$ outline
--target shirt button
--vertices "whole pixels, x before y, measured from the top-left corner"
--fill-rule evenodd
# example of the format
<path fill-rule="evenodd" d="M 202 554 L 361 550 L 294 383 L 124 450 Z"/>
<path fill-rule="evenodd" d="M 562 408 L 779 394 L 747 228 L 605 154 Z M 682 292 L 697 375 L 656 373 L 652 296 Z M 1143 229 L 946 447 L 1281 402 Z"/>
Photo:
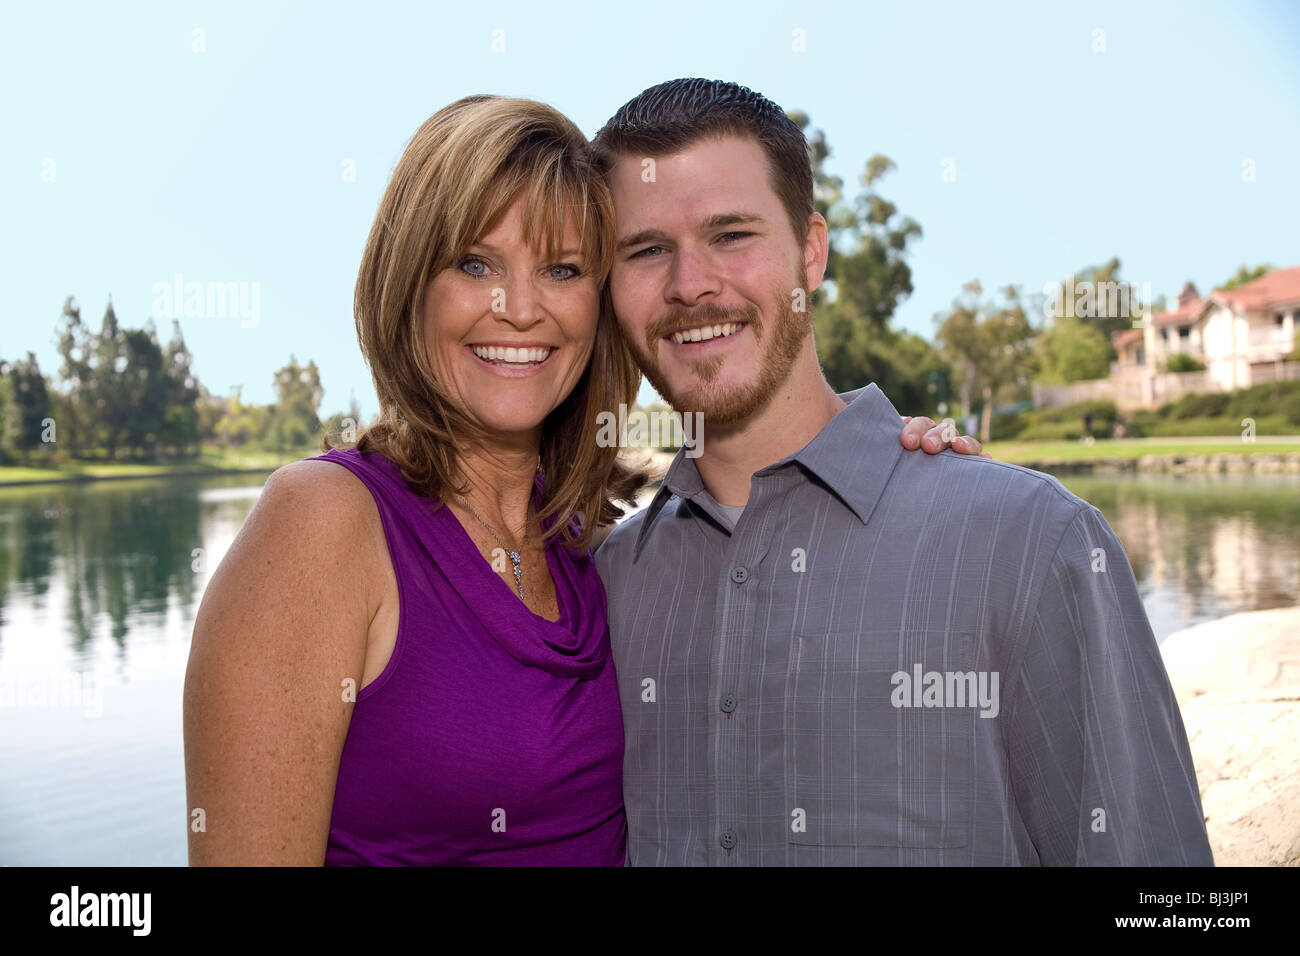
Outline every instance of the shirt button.
<path fill-rule="evenodd" d="M 736 583 L 743 583 L 748 579 L 749 573 L 746 568 L 742 566 L 733 568 L 730 574 L 732 580 Z"/>
<path fill-rule="evenodd" d="M 737 698 L 733 695 L 727 694 L 722 697 L 720 701 L 720 705 L 722 712 L 730 714 L 737 708 Z"/>
<path fill-rule="evenodd" d="M 720 844 L 724 849 L 729 850 L 733 849 L 738 842 L 736 833 L 732 830 L 727 830 L 722 833 L 720 837 Z"/>

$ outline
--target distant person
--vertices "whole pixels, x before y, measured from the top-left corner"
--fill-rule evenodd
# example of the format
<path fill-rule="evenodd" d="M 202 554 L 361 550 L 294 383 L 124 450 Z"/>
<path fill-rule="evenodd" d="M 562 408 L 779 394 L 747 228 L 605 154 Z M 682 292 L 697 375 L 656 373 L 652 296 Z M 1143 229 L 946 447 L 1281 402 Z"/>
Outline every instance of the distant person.
<path fill-rule="evenodd" d="M 1083 440 L 1085 444 L 1090 445 L 1094 444 L 1093 425 L 1093 417 L 1091 411 L 1086 411 L 1083 417 L 1084 431 L 1084 436 Z"/>
<path fill-rule="evenodd" d="M 1127 431 L 1126 427 L 1122 421 L 1116 420 L 1113 432 L 1113 437 L 1116 439 L 1121 439 L 1125 437 Z"/>

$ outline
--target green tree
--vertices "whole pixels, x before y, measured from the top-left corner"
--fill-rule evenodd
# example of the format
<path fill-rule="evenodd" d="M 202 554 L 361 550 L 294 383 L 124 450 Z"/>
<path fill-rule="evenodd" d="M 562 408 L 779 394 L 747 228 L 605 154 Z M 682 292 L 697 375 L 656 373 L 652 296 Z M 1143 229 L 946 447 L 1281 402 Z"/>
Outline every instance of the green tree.
<path fill-rule="evenodd" d="M 1061 383 L 1104 378 L 1109 374 L 1109 368 L 1114 349 L 1097 327 L 1077 318 L 1060 318 L 1039 333 L 1037 343 L 1040 364 L 1039 381 L 1051 383 Z"/>
<path fill-rule="evenodd" d="M 955 300 L 949 314 L 935 317 L 939 323 L 938 338 L 958 377 L 963 406 L 967 411 L 981 411 L 981 442 L 990 441 L 991 419 L 998 400 L 1014 390 L 1019 395 L 1026 390 L 1036 367 L 1033 349 L 1035 331 L 1030 325 L 1016 288 L 1010 285 L 1003 291 L 1003 303 L 978 304 L 983 287 L 975 280 L 963 286 L 964 299 Z"/>
<path fill-rule="evenodd" d="M 874 381 L 896 406 L 914 414 L 937 414 L 939 402 L 947 402 L 951 367 L 945 357 L 927 341 L 919 336 L 887 327 L 878 330 L 859 318 L 851 305 L 838 300 L 820 307 L 815 317 L 815 335 L 823 373 L 828 383 L 838 392 L 850 391 Z"/>
<path fill-rule="evenodd" d="M 228 411 L 227 402 L 214 394 L 200 381 L 197 384 L 198 395 L 195 406 L 197 414 L 196 435 L 196 445 L 200 450 L 204 443 L 220 440 L 218 427 Z"/>
<path fill-rule="evenodd" d="M 178 320 L 173 320 L 173 332 L 165 351 L 166 410 L 160 433 L 160 440 L 181 455 L 192 448 L 194 454 L 198 453 L 201 437 L 201 419 L 199 406 L 202 395 L 201 385 L 192 373 L 192 357 L 185 342 Z"/>
<path fill-rule="evenodd" d="M 896 206 L 878 193 L 877 185 L 895 164 L 879 153 L 868 160 L 858 181 L 863 190 L 851 203 L 845 199 L 842 180 L 824 168 L 831 150 L 823 131 L 811 129 L 808 114 L 794 110 L 788 115 L 807 136 L 814 181 L 814 207 L 827 219 L 830 245 L 824 285 L 813 294 L 814 332 L 822 368 L 828 382 L 839 391 L 852 390 L 873 381 L 909 411 L 934 411 L 940 390 L 935 379 L 946 385 L 948 370 L 942 357 L 922 338 L 893 330 L 889 324 L 898 303 L 912 292 L 911 273 L 904 259 L 908 243 L 921 235 L 921 228 L 913 219 L 899 216 Z"/>
<path fill-rule="evenodd" d="M 8 422 L 10 418 L 9 409 L 12 403 L 11 384 L 8 377 L 9 363 L 0 358 L 0 463 L 7 462 L 12 458 L 12 450 Z"/>
<path fill-rule="evenodd" d="M 67 296 L 56 331 L 59 353 L 62 359 L 59 374 L 67 389 L 55 399 L 56 411 L 55 416 L 59 433 L 59 442 L 65 444 L 73 457 L 80 456 L 93 445 L 94 415 L 92 388 L 92 347 L 89 329 L 82 321 L 80 309 L 73 296 Z"/>
<path fill-rule="evenodd" d="M 272 407 L 266 437 L 266 446 L 278 452 L 301 448 L 316 439 L 321 431 L 318 412 L 323 393 L 318 369 L 313 360 L 302 367 L 292 354 L 289 363 L 275 374 L 274 384 L 277 400 Z"/>
<path fill-rule="evenodd" d="M 215 407 L 223 408 L 223 413 L 215 423 L 213 428 L 215 437 L 223 446 L 239 448 L 262 442 L 267 434 L 271 410 L 267 406 L 245 405 L 241 402 L 239 395 L 235 394 L 224 403 L 214 403 Z"/>
<path fill-rule="evenodd" d="M 113 385 L 130 410 L 123 418 L 122 441 L 134 455 L 144 454 L 151 458 L 157 458 L 158 445 L 168 410 L 169 386 L 164 365 L 165 361 L 152 320 L 148 320 L 143 329 L 123 331 L 125 362 L 123 371 Z"/>
<path fill-rule="evenodd" d="M 330 436 L 332 442 L 336 445 L 340 443 L 350 444 L 356 441 L 364 426 L 361 411 L 354 392 L 350 396 L 348 411 L 334 413 L 324 422 L 322 427 Z"/>
<path fill-rule="evenodd" d="M 1228 279 L 1220 288 L 1225 289 L 1233 289 L 1259 278 L 1271 271 L 1273 267 L 1267 264 L 1258 265 L 1253 269 L 1248 269 L 1246 265 L 1242 264 L 1234 276 Z"/>
<path fill-rule="evenodd" d="M 7 447 L 29 460 L 31 451 L 44 447 L 48 420 L 52 418 L 53 406 L 49 390 L 35 354 L 29 351 L 26 359 L 9 363 L 6 374 L 8 398 L 4 412 L 4 419 L 0 429 Z"/>
<path fill-rule="evenodd" d="M 1130 285 L 1120 276 L 1121 264 L 1119 258 L 1113 257 L 1105 263 L 1087 267 L 1072 275 L 1074 295 L 1072 297 L 1070 276 L 1063 282 L 1059 309 L 1051 309 L 1051 320 L 1078 319 L 1097 329 L 1101 334 L 1107 349 L 1107 364 L 1116 357 L 1109 343 L 1114 334 L 1131 328 L 1142 312 L 1142 306 Z"/>
<path fill-rule="evenodd" d="M 128 389 L 122 387 L 122 377 L 126 372 L 129 363 L 127 337 L 118 320 L 110 299 L 100 329 L 91 342 L 89 399 L 96 446 L 102 444 L 110 461 L 115 459 L 119 448 L 126 437 L 133 411 Z"/>
<path fill-rule="evenodd" d="M 850 205 L 844 201 L 839 179 L 826 174 L 820 164 L 830 152 L 823 135 L 819 131 L 813 151 L 815 184 L 820 184 L 822 213 L 827 219 L 830 232 L 830 246 L 825 277 L 833 286 L 836 297 L 853 308 L 840 314 L 854 314 L 878 328 L 887 326 L 899 302 L 912 293 L 911 271 L 905 260 L 908 243 L 922 236 L 921 226 L 911 217 L 900 217 L 896 206 L 878 193 L 876 184 L 896 166 L 889 158 L 876 153 L 867 162 L 858 180 L 863 189 Z"/>
<path fill-rule="evenodd" d="M 54 399 L 60 439 L 68 441 L 69 451 L 78 457 L 101 445 L 110 461 L 125 447 L 130 454 L 156 457 L 162 444 L 182 453 L 191 445 L 196 452 L 200 437 L 198 412 L 199 386 L 190 369 L 191 359 L 177 323 L 173 323 L 173 337 L 164 352 L 151 319 L 141 329 L 129 330 L 121 326 L 112 304 L 108 303 L 100 330 L 93 334 L 83 321 L 74 297 L 66 298 L 57 331 L 58 347 L 62 362 L 59 372 L 67 393 Z"/>

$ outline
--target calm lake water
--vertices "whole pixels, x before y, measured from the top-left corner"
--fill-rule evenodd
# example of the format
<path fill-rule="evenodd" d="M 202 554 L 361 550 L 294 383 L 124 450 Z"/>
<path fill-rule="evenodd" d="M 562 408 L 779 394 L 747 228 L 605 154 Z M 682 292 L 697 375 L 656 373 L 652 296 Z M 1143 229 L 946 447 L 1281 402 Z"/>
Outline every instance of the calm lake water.
<path fill-rule="evenodd" d="M 258 497 L 263 476 L 224 476 L 199 479 L 164 479 L 0 489 L 0 865 L 185 865 L 187 813 L 183 773 L 181 693 L 193 619 L 206 584 Z M 1183 477 L 1067 477 L 1066 486 L 1101 509 L 1127 548 L 1158 640 L 1191 624 L 1242 611 L 1300 604 L 1300 476 L 1191 476 Z"/>

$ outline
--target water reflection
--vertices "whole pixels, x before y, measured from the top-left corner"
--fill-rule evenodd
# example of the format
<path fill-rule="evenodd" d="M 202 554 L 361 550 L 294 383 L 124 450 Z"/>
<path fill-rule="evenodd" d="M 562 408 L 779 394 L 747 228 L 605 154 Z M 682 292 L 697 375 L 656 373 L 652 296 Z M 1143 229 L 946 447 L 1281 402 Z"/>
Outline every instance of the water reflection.
<path fill-rule="evenodd" d="M 255 503 L 263 476 L 224 476 L 201 479 L 146 480 L 0 489 L 0 865 L 184 864 L 185 818 L 180 692 L 194 616 L 207 580 Z"/>
<path fill-rule="evenodd" d="M 1184 627 L 1241 611 L 1300 605 L 1300 475 L 1189 475 L 1181 476 L 1063 477 L 1063 484 L 1101 509 L 1128 552 L 1155 634 L 1159 640 Z"/>
<path fill-rule="evenodd" d="M 192 482 L 167 483 L 155 480 L 98 483 L 73 487 L 37 486 L 20 493 L 6 491 L 0 501 L 11 519 L 0 526 L 0 564 L 0 641 L 9 626 L 9 591 L 16 585 L 37 604 L 48 593 L 55 571 L 65 584 L 60 620 L 76 651 L 86 648 L 101 620 L 107 624 L 109 637 L 120 647 L 124 647 L 130 618 L 160 613 L 173 598 L 184 611 L 192 609 L 198 592 L 189 557 L 191 549 L 200 546 L 200 499 Z M 5 573 L 9 562 L 15 567 L 15 574 Z"/>

